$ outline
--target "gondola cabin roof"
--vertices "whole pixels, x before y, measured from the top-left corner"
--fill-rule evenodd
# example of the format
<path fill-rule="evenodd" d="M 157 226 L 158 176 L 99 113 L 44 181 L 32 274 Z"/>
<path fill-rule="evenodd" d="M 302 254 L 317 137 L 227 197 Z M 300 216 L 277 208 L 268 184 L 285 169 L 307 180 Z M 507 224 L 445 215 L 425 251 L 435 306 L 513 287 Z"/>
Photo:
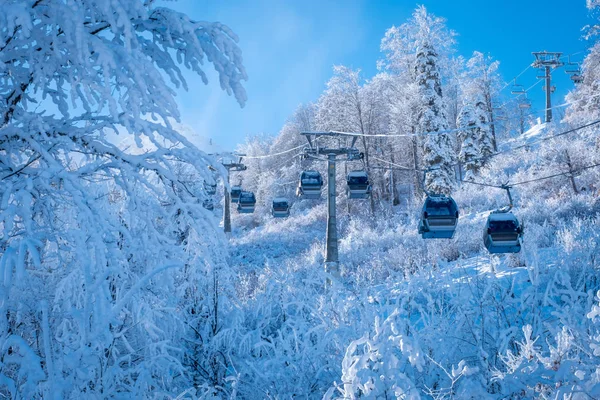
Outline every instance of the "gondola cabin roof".
<path fill-rule="evenodd" d="M 319 172 L 315 170 L 306 170 L 302 171 L 302 174 L 305 175 L 320 175 L 320 172 Z"/>
<path fill-rule="evenodd" d="M 241 193 L 240 194 L 240 201 L 248 200 L 249 201 L 253 201 L 255 200 L 255 196 L 253 192 L 243 192 Z"/>
<path fill-rule="evenodd" d="M 359 171 L 351 171 L 348 173 L 348 177 L 366 177 L 368 176 L 366 172 L 358 170 Z"/>
<path fill-rule="evenodd" d="M 303 171 L 300 177 L 300 185 L 303 186 L 311 186 L 315 185 L 319 186 L 319 187 L 323 185 L 323 180 L 321 175 L 318 171 L 310 170 L 306 170 L 308 171 Z"/>
<path fill-rule="evenodd" d="M 451 213 L 458 212 L 458 206 L 452 197 L 439 195 L 433 195 L 431 196 L 427 196 L 423 206 L 423 210 L 429 213 L 437 211 L 446 210 L 450 211 Z"/>
<path fill-rule="evenodd" d="M 514 221 L 518 222 L 518 220 L 516 216 L 510 212 L 492 212 L 488 217 L 490 221 Z"/>
<path fill-rule="evenodd" d="M 273 203 L 288 203 L 288 202 L 287 198 L 279 197 L 273 199 Z"/>

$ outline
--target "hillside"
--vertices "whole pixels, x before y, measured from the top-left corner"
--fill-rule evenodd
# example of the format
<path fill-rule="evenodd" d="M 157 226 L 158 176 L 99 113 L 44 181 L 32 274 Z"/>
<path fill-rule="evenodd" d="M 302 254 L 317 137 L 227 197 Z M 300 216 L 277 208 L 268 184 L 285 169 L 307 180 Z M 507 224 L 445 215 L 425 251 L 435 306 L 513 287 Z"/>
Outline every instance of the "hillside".
<path fill-rule="evenodd" d="M 236 328 L 239 338 L 250 336 L 257 342 L 252 346 L 266 350 L 257 359 L 251 350 L 234 363 L 253 365 L 253 373 L 239 375 L 240 383 L 249 380 L 274 398 L 296 393 L 321 396 L 329 386 L 328 396 L 336 398 L 358 393 L 375 397 L 390 393 L 404 393 L 409 398 L 427 395 L 433 398 L 504 398 L 511 395 L 529 399 L 544 393 L 558 395 L 580 391 L 593 398 L 600 395 L 595 377 L 598 358 L 594 351 L 600 327 L 591 310 L 600 299 L 596 298 L 598 235 L 600 204 L 598 196 L 580 195 L 561 202 L 557 197 L 538 194 L 535 201 L 525 199 L 535 190 L 523 190 L 515 212 L 526 226 L 522 252 L 517 255 L 491 255 L 483 248 L 482 231 L 489 210 L 497 204 L 496 192 L 481 193 L 474 198 L 472 189 L 463 187 L 455 196 L 462 210 L 455 239 L 423 241 L 417 234 L 418 207 L 407 209 L 397 208 L 383 215 L 343 216 L 340 221 L 340 256 L 343 277 L 327 288 L 323 268 L 323 251 L 326 216 L 324 204 L 309 209 L 293 210 L 291 217 L 281 220 L 258 216 L 258 227 L 237 230 L 231 240 L 231 265 L 235 271 L 237 292 L 244 300 L 233 313 L 240 312 L 254 324 Z M 236 224 L 248 225 L 250 217 L 235 218 Z"/>

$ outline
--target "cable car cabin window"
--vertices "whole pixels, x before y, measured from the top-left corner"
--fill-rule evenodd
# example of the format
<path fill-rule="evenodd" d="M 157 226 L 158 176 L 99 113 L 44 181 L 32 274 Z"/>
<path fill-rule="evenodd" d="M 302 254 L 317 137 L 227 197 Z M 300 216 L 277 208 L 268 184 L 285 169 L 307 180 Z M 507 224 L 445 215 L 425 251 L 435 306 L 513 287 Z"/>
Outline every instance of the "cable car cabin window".
<path fill-rule="evenodd" d="M 517 240 L 521 232 L 521 228 L 519 226 L 515 221 L 511 220 L 499 220 L 493 221 L 493 220 L 489 222 L 488 229 L 488 233 L 492 238 L 496 242 L 513 242 Z"/>
<path fill-rule="evenodd" d="M 273 203 L 272 207 L 274 211 L 285 212 L 289 209 L 289 204 L 286 202 L 273 202 Z"/>
<path fill-rule="evenodd" d="M 301 177 L 301 184 L 312 185 L 322 185 L 323 180 L 319 172 L 317 171 L 303 171 Z"/>
<path fill-rule="evenodd" d="M 457 217 L 458 212 L 457 208 L 453 202 L 449 201 L 435 201 L 429 200 L 426 205 L 425 210 L 426 217 L 434 217 L 438 216 L 447 217 Z"/>
<path fill-rule="evenodd" d="M 241 193 L 240 196 L 240 202 L 243 203 L 254 203 L 256 202 L 255 195 L 252 193 Z"/>
<path fill-rule="evenodd" d="M 512 220 L 503 220 L 505 221 L 499 220 L 501 221 L 489 221 L 489 233 L 518 233 L 519 229 L 518 225 Z"/>
<path fill-rule="evenodd" d="M 318 185 L 321 183 L 319 179 L 315 178 L 303 178 L 302 180 L 302 184 L 313 185 Z"/>
<path fill-rule="evenodd" d="M 360 185 L 367 184 L 368 182 L 368 178 L 365 176 L 349 176 L 347 180 L 348 184 L 351 185 Z"/>

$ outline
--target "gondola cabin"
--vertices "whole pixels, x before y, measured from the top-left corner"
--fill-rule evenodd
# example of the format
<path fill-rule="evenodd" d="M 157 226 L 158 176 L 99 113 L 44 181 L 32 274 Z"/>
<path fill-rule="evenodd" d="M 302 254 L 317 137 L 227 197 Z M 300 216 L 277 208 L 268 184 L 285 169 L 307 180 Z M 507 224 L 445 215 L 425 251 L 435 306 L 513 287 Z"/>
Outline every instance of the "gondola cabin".
<path fill-rule="evenodd" d="M 451 197 L 443 195 L 428 195 L 423 205 L 421 217 L 419 225 L 419 233 L 425 239 L 449 239 L 453 238 L 458 222 L 459 212 L 457 204 Z"/>
<path fill-rule="evenodd" d="M 256 202 L 256 198 L 253 192 L 248 192 L 242 191 L 239 197 L 237 209 L 239 213 L 253 213 L 255 209 Z"/>
<path fill-rule="evenodd" d="M 484 240 L 484 244 L 488 251 L 493 254 L 504 253 L 518 253 L 521 249 L 521 238 L 524 230 L 515 215 L 510 212 L 492 212 L 489 216 L 483 234 Z"/>
<path fill-rule="evenodd" d="M 584 80 L 582 75 L 578 73 L 571 75 L 571 79 L 574 83 L 578 84 L 583 82 L 583 80 Z"/>
<path fill-rule="evenodd" d="M 349 199 L 363 199 L 368 198 L 371 193 L 371 186 L 368 177 L 367 173 L 364 171 L 351 171 L 347 176 L 347 193 Z"/>
<path fill-rule="evenodd" d="M 230 193 L 231 197 L 231 201 L 234 203 L 237 203 L 240 197 L 241 192 L 242 194 L 242 190 L 241 186 L 237 185 L 239 186 L 232 186 L 231 189 Z"/>
<path fill-rule="evenodd" d="M 214 203 L 212 199 L 205 199 L 202 204 L 204 208 L 210 211 L 214 210 Z"/>
<path fill-rule="evenodd" d="M 208 182 L 205 180 L 203 185 L 204 187 L 204 189 L 207 195 L 211 196 L 216 194 L 217 186 L 217 184 L 213 182 Z"/>
<path fill-rule="evenodd" d="M 287 199 L 283 198 L 276 198 L 273 200 L 272 207 L 272 216 L 275 218 L 285 218 L 289 216 L 290 214 L 290 205 Z"/>
<path fill-rule="evenodd" d="M 300 178 L 298 187 L 296 192 L 298 196 L 307 199 L 321 199 L 321 190 L 323 186 L 323 179 L 321 175 L 318 171 L 312 170 L 302 171 Z"/>

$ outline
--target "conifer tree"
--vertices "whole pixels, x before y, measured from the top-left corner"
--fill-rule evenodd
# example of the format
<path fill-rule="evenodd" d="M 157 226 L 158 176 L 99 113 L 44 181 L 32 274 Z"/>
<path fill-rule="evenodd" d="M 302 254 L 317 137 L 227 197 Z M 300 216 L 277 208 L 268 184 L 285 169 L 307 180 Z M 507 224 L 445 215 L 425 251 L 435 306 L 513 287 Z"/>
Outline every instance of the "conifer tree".
<path fill-rule="evenodd" d="M 494 152 L 494 141 L 492 131 L 492 126 L 488 117 L 489 113 L 488 107 L 483 97 L 478 97 L 475 103 L 475 115 L 478 125 L 478 136 L 480 156 L 482 163 L 486 162 Z"/>
<path fill-rule="evenodd" d="M 444 110 L 440 77 L 437 65 L 437 52 L 424 37 L 417 51 L 415 67 L 415 72 L 419 95 L 420 103 L 418 110 L 418 124 L 419 132 L 426 133 L 423 149 L 423 156 L 425 167 L 430 171 L 426 174 L 425 183 L 426 190 L 433 193 L 449 194 L 453 188 L 453 171 L 452 164 L 454 156 L 452 139 L 449 134 L 439 133 L 447 130 L 447 122 Z"/>
<path fill-rule="evenodd" d="M 473 106 L 467 103 L 462 107 L 457 120 L 457 125 L 461 130 L 459 136 L 459 140 L 461 144 L 459 156 L 459 160 L 464 166 L 465 171 L 464 178 L 466 180 L 471 180 L 478 171 L 481 165 L 478 161 L 480 154 L 478 121 L 476 116 L 476 112 Z"/>

